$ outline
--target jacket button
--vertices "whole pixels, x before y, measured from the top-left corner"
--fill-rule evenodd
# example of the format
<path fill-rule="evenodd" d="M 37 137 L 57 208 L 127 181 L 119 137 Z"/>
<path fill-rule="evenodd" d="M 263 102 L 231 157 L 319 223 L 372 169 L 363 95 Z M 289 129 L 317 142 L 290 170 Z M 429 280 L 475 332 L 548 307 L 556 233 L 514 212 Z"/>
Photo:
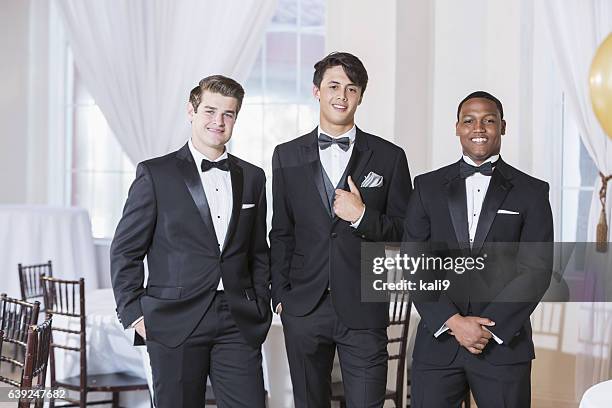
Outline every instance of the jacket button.
<path fill-rule="evenodd" d="M 331 238 L 337 238 L 338 234 L 336 232 L 332 232 L 334 233 L 331 233 Z"/>

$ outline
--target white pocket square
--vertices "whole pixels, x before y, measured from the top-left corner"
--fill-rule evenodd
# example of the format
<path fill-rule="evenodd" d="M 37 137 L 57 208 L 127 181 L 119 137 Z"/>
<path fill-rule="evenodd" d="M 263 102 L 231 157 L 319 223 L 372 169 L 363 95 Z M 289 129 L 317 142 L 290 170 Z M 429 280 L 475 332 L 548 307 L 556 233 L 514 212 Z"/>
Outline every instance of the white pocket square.
<path fill-rule="evenodd" d="M 242 204 L 242 209 L 249 209 L 254 207 L 255 205 L 256 204 L 249 203 L 247 204 Z"/>
<path fill-rule="evenodd" d="M 365 188 L 381 187 L 383 184 L 383 176 L 379 175 L 374 172 L 370 172 L 365 178 L 363 182 L 361 183 L 360 187 Z"/>
<path fill-rule="evenodd" d="M 500 209 L 496 212 L 499 214 L 517 215 L 519 215 L 519 212 L 512 211 L 508 210 Z"/>

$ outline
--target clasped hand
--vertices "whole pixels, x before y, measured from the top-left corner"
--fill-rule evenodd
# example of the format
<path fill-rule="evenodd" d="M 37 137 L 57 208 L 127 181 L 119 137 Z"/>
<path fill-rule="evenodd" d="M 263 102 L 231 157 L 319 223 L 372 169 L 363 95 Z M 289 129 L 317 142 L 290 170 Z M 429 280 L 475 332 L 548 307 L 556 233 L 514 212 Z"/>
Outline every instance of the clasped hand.
<path fill-rule="evenodd" d="M 484 349 L 492 337 L 492 333 L 484 328 L 494 326 L 495 322 L 487 318 L 475 316 L 462 316 L 459 314 L 455 314 L 445 323 L 449 329 L 449 334 L 454 336 L 461 346 L 465 347 L 471 354 L 481 354 Z"/>

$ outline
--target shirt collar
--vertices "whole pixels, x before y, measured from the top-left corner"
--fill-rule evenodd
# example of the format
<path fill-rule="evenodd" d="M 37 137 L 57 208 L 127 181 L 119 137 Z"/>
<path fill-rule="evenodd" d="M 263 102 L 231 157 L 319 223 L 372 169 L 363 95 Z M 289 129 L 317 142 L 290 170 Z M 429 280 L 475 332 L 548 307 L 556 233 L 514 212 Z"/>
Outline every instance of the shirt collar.
<path fill-rule="evenodd" d="M 329 136 L 336 139 L 339 138 L 344 137 L 348 137 L 351 145 L 354 143 L 356 135 L 356 125 L 352 125 L 354 126 L 349 130 L 343 134 L 337 136 L 333 136 L 327 133 L 323 130 L 322 130 L 320 125 L 318 125 L 317 128 L 317 136 L 320 136 L 321 133 L 324 133 Z"/>
<path fill-rule="evenodd" d="M 471 158 L 464 154 L 462 158 L 465 162 L 475 167 L 479 167 Z M 499 154 L 491 156 L 484 161 L 481 165 L 487 162 L 495 163 L 499 158 L 501 156 Z"/>
<path fill-rule="evenodd" d="M 225 147 L 225 150 L 221 156 L 214 160 L 209 159 L 209 158 L 196 149 L 194 145 L 193 144 L 191 137 L 188 142 L 188 146 L 193 158 L 194 158 L 195 163 L 199 165 L 203 159 L 214 162 L 217 162 L 228 158 L 228 154 L 227 147 Z"/>

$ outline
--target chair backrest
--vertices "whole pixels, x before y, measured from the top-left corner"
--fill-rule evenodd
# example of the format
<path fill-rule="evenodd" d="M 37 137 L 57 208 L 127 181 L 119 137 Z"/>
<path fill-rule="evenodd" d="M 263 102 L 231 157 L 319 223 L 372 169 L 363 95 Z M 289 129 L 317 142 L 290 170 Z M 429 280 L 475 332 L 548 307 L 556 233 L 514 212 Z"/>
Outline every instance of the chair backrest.
<path fill-rule="evenodd" d="M 0 294 L 0 330 L 3 331 L 3 342 L 12 344 L 18 349 L 25 350 L 29 327 L 37 323 L 40 305 L 39 302 L 32 303 L 8 297 L 6 294 Z M 0 361 L 3 361 L 16 368 L 23 369 L 24 365 L 24 361 L 19 358 L 25 354 L 16 352 L 14 356 L 10 357 L 3 355 L 0 356 Z"/>
<path fill-rule="evenodd" d="M 412 303 L 408 292 L 395 292 L 390 294 L 390 323 L 389 328 L 392 333 L 399 333 L 399 336 L 394 335 L 389 338 L 389 360 L 397 360 L 396 382 L 395 386 L 396 396 L 395 401 L 397 407 L 401 406 L 404 387 L 404 379 L 407 349 L 409 327 Z"/>
<path fill-rule="evenodd" d="M 48 262 L 43 264 L 27 265 L 18 264 L 19 279 L 21 294 L 21 300 L 30 301 L 33 299 L 43 299 L 43 291 L 40 279 L 42 275 L 49 276 L 53 276 L 52 263 L 50 259 Z"/>
<path fill-rule="evenodd" d="M 20 389 L 27 389 L 31 388 L 40 389 L 44 387 L 50 340 L 51 324 L 51 317 L 47 318 L 45 322 L 38 326 L 34 324 L 38 316 L 38 302 L 33 304 L 9 298 L 4 293 L 1 300 L 2 326 L 0 330 L 0 361 L 20 369 L 20 381 L 0 375 L 0 383 L 4 383 Z M 3 354 L 8 352 L 2 349 L 3 341 L 9 342 L 22 349 L 24 353 L 14 353 L 10 356 Z M 27 399 L 21 398 L 18 403 L 18 407 L 29 407 L 30 403 Z M 42 407 L 44 400 L 35 400 L 35 407 Z M 29 322 L 25 329 L 25 341 L 22 341 L 22 335 L 23 325 Z M 36 377 L 36 385 L 32 384 Z"/>
<path fill-rule="evenodd" d="M 86 339 L 85 292 L 83 277 L 75 281 L 58 279 L 44 275 L 41 279 L 43 290 L 46 315 L 51 314 L 55 316 L 55 323 L 52 328 L 51 343 L 49 354 L 50 360 L 50 378 L 52 387 L 56 385 L 55 358 L 55 349 L 62 349 L 66 351 L 79 353 L 80 363 L 80 388 L 85 389 L 87 382 Z M 77 345 L 69 340 L 75 336 L 80 336 Z M 78 331 L 70 324 L 78 319 Z M 58 317 L 63 315 L 66 319 Z M 59 334 L 54 337 L 54 333 Z"/>
<path fill-rule="evenodd" d="M 21 379 L 21 388 L 26 389 L 41 390 L 45 387 L 46 373 L 48 359 L 51 340 L 52 318 L 49 314 L 42 324 L 35 326 L 30 326 L 28 333 L 26 350 L 25 355 L 25 363 Z M 19 407 L 30 407 L 30 401 L 24 398 L 19 400 Z M 42 408 L 44 403 L 44 399 L 35 399 L 35 408 Z"/>

